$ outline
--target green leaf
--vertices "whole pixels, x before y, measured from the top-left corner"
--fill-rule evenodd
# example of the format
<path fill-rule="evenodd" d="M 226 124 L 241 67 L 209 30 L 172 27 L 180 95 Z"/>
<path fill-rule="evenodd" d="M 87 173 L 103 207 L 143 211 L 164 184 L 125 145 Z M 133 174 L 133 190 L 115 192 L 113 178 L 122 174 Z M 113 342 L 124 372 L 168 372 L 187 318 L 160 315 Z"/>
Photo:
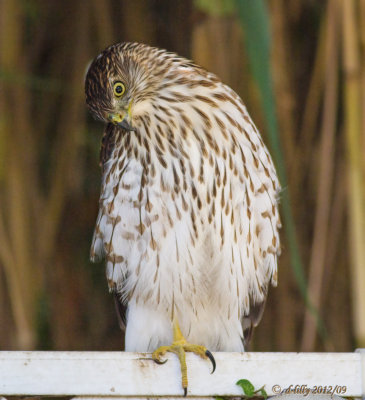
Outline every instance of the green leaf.
<path fill-rule="evenodd" d="M 264 387 L 261 388 L 257 391 L 260 392 L 260 393 L 264 398 L 266 400 L 268 397 L 267 393 L 264 388 Z"/>
<path fill-rule="evenodd" d="M 246 396 L 251 397 L 255 394 L 255 390 L 254 386 L 249 380 L 245 379 L 242 379 L 238 381 L 235 384 L 241 387 L 243 391 Z"/>

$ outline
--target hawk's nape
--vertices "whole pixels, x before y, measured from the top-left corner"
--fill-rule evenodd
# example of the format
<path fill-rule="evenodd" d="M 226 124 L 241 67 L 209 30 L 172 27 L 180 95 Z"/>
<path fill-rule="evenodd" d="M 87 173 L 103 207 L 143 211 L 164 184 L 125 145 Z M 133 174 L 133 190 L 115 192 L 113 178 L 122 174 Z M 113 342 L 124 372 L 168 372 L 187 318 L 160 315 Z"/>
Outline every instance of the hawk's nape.
<path fill-rule="evenodd" d="M 91 251 L 91 259 L 105 258 L 108 286 L 117 297 L 118 310 L 127 309 L 125 342 L 127 351 L 154 351 L 153 358 L 158 361 L 167 350 L 179 354 L 181 365 L 185 364 L 185 351 L 192 351 L 203 357 L 207 356 L 207 348 L 213 351 L 244 351 L 244 336 L 248 337 L 261 318 L 269 286 L 277 284 L 277 259 L 280 249 L 278 230 L 280 226 L 278 210 L 279 183 L 270 155 L 239 96 L 213 74 L 175 54 L 141 44 L 121 43 L 109 47 L 95 59 L 88 70 L 85 86 L 87 104 L 91 112 L 106 123 L 101 152 L 101 162 L 103 175 L 99 211 Z M 187 375 L 183 372 L 183 388 L 187 391 Z"/>

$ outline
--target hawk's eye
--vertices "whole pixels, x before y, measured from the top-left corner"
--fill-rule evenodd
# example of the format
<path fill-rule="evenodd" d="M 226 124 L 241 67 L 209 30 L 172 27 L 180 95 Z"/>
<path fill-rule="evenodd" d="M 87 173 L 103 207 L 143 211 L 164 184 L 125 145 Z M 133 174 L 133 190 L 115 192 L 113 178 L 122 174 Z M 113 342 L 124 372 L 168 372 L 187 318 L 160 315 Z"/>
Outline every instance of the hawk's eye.
<path fill-rule="evenodd" d="M 125 85 L 122 82 L 118 81 L 119 82 L 115 82 L 113 88 L 114 95 L 117 97 L 121 97 L 124 93 L 126 88 L 125 89 Z"/>

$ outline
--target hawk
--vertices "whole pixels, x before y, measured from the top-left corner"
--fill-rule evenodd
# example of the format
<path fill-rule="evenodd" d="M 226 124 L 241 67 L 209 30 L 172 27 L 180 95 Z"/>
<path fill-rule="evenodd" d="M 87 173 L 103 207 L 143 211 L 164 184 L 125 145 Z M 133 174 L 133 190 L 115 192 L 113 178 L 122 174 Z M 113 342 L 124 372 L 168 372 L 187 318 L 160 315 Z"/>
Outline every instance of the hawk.
<path fill-rule="evenodd" d="M 173 53 L 139 43 L 119 43 L 109 47 L 96 57 L 89 67 L 85 81 L 86 102 L 92 114 L 106 123 L 101 146 L 102 181 L 99 212 L 91 249 L 91 260 L 96 261 L 105 258 L 107 280 L 110 291 L 114 293 L 121 325 L 125 328 L 125 351 L 153 352 L 152 358 L 159 362 L 167 350 L 176 353 L 180 358 L 184 395 L 187 391 L 185 351 L 191 351 L 215 363 L 210 351 L 243 351 L 252 331 L 261 319 L 269 285 L 277 285 L 277 259 L 280 249 L 278 230 L 280 226 L 278 207 L 279 182 L 270 154 L 239 96 L 216 76 L 190 61 Z"/>

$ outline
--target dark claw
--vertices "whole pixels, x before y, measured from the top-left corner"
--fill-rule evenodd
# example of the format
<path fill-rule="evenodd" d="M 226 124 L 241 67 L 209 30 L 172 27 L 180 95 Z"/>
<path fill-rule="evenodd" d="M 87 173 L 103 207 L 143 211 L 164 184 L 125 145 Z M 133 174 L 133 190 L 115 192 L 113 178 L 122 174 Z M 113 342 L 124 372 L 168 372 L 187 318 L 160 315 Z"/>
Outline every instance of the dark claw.
<path fill-rule="evenodd" d="M 187 395 L 187 388 L 184 388 L 184 397 L 188 396 Z"/>
<path fill-rule="evenodd" d="M 153 358 L 153 361 L 158 364 L 160 365 L 165 364 L 168 360 L 167 359 L 163 361 L 156 359 Z"/>
<path fill-rule="evenodd" d="M 210 373 L 213 374 L 216 368 L 216 363 L 214 357 L 210 351 L 208 350 L 206 350 L 205 355 L 208 357 L 212 364 L 213 368 L 212 372 Z"/>

